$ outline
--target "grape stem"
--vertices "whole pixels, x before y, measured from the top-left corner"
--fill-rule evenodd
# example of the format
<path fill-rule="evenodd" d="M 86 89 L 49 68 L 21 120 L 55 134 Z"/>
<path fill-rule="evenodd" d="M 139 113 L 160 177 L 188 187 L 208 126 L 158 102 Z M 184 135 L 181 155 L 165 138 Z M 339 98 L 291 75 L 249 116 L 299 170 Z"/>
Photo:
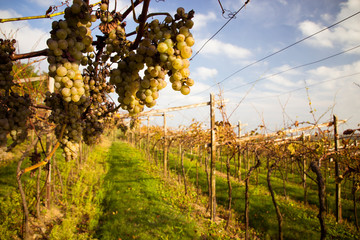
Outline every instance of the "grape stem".
<path fill-rule="evenodd" d="M 138 32 L 134 31 L 133 32 L 127 33 L 126 36 L 127 37 L 134 35 Z"/>
<path fill-rule="evenodd" d="M 136 17 L 135 9 L 134 5 L 133 0 L 131 0 L 132 8 L 133 15 L 133 19 L 135 23 L 140 23 L 138 19 Z"/>
<path fill-rule="evenodd" d="M 48 49 L 44 49 L 42 50 L 36 51 L 28 53 L 20 54 L 12 54 L 10 57 L 11 60 L 14 61 L 21 59 L 36 57 L 43 56 L 48 56 Z"/>
<path fill-rule="evenodd" d="M 60 12 L 58 13 L 48 14 L 36 16 L 21 17 L 11 18 L 4 19 L 0 19 L 0 23 L 8 22 L 13 21 L 31 20 L 35 19 L 48 18 L 52 18 L 52 17 L 64 14 L 64 12 Z"/>
<path fill-rule="evenodd" d="M 147 19 L 154 16 L 160 15 L 164 15 L 172 17 L 171 14 L 170 14 L 166 12 L 160 12 L 156 13 L 151 13 L 146 16 L 146 20 Z"/>
<path fill-rule="evenodd" d="M 131 49 L 135 49 L 138 47 L 138 43 L 139 44 L 144 32 L 144 27 L 146 22 L 148 9 L 149 8 L 150 0 L 144 0 L 142 11 L 142 12 L 138 19 L 140 23 L 138 33 L 135 40 L 134 41 L 131 47 Z"/>
<path fill-rule="evenodd" d="M 51 107 L 49 107 L 45 105 L 33 105 L 34 108 L 42 109 L 51 110 Z"/>
<path fill-rule="evenodd" d="M 123 22 L 123 21 L 131 12 L 133 8 L 133 6 L 130 6 L 121 16 L 121 17 L 120 21 Z M 142 2 L 144 1 L 142 0 L 136 0 L 133 5 L 134 5 L 134 8 Z"/>

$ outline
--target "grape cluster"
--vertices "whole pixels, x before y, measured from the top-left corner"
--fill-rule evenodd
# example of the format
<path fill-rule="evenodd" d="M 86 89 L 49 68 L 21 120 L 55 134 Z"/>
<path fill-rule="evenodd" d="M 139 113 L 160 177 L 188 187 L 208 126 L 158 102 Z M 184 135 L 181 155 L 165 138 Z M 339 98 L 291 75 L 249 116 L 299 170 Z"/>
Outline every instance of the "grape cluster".
<path fill-rule="evenodd" d="M 9 133 L 13 140 L 12 147 L 24 141 L 27 136 L 27 120 L 32 114 L 30 107 L 32 103 L 29 94 L 21 95 L 12 91 L 12 86 L 14 86 L 13 77 L 11 74 L 13 64 L 10 57 L 15 51 L 14 44 L 17 42 L 14 40 L 6 40 L 0 39 L 0 146 L 7 146 L 7 136 Z"/>
<path fill-rule="evenodd" d="M 13 80 L 13 76 L 9 73 L 11 73 L 13 64 L 10 58 L 10 55 L 15 51 L 14 44 L 17 42 L 14 40 L 6 40 L 0 39 L 0 89 L 3 89 L 7 91 L 14 85 Z"/>
<path fill-rule="evenodd" d="M 99 120 L 97 115 L 95 114 L 89 114 L 85 119 L 85 125 L 83 133 L 83 137 L 84 141 L 87 145 L 92 145 L 98 143 L 100 139 L 100 137 L 104 130 L 104 124 Z"/>
<path fill-rule="evenodd" d="M 106 102 L 106 94 L 111 93 L 115 91 L 114 86 L 108 83 L 105 77 L 109 75 L 109 70 L 106 68 L 109 66 L 103 66 L 106 64 L 102 63 L 99 63 L 93 62 L 90 58 L 89 63 L 90 61 L 89 66 L 88 66 L 84 75 L 84 81 L 85 95 L 91 97 L 92 101 L 93 99 L 94 104 L 100 104 L 104 102 Z"/>
<path fill-rule="evenodd" d="M 51 38 L 47 42 L 49 50 L 48 56 L 49 68 L 49 75 L 55 79 L 55 86 L 62 95 L 64 100 L 67 102 L 78 102 L 81 97 L 85 95 L 84 81 L 79 66 L 80 64 L 87 65 L 88 57 L 82 54 L 93 51 L 91 31 L 90 32 L 91 21 L 97 20 L 90 15 L 89 6 L 82 0 L 74 0 L 73 4 L 65 9 L 65 13 L 64 20 L 54 21 L 52 24 Z"/>
<path fill-rule="evenodd" d="M 31 102 L 30 95 L 26 94 L 22 96 L 11 91 L 9 95 L 0 95 L 0 146 L 6 145 L 7 141 L 7 135 L 9 132 L 14 142 L 18 143 L 22 142 L 26 139 L 27 135 L 27 119 L 32 115 L 32 111 L 30 110 Z"/>
<path fill-rule="evenodd" d="M 190 73 L 189 68 L 190 63 L 188 59 L 192 54 L 191 48 L 194 44 L 194 39 L 190 31 L 193 25 L 192 19 L 194 12 L 185 13 L 184 8 L 178 8 L 174 18 L 168 15 L 162 24 L 156 19 L 146 26 L 144 37 L 141 41 L 136 49 L 132 51 L 126 50 L 129 44 L 124 38 L 124 32 L 120 26 L 109 34 L 106 51 L 109 56 L 114 50 L 117 54 L 110 58 L 113 62 L 118 61 L 118 67 L 111 70 L 110 77 L 110 82 L 116 86 L 116 93 L 119 95 L 118 100 L 121 105 L 122 109 L 127 110 L 130 115 L 134 115 L 144 110 L 144 106 L 151 108 L 156 104 L 156 100 L 159 96 L 159 91 L 167 85 L 165 78 L 166 74 L 170 76 L 170 81 L 174 90 L 179 91 L 185 95 L 190 94 L 190 88 L 194 83 L 193 79 L 189 78 Z M 146 67 L 144 77 L 140 77 L 140 71 Z"/>
<path fill-rule="evenodd" d="M 106 100 L 102 103 L 96 102 L 92 102 L 92 105 L 89 107 L 87 112 L 83 115 L 84 123 L 83 138 L 84 142 L 88 145 L 92 145 L 96 143 L 100 140 L 100 137 L 106 127 L 107 124 L 112 122 L 113 118 L 113 113 L 115 110 L 115 104 Z"/>
<path fill-rule="evenodd" d="M 184 95 L 190 94 L 190 88 L 194 83 L 193 79 L 189 78 L 190 72 L 189 67 L 190 63 L 188 59 L 191 57 L 192 53 L 191 47 L 194 45 L 195 41 L 190 31 L 194 24 L 191 19 L 193 16 L 193 10 L 186 14 L 184 8 L 178 8 L 175 17 L 175 22 L 171 16 L 167 16 L 164 24 L 160 24 L 158 20 L 153 20 L 150 25 L 150 28 L 147 35 L 150 39 L 154 39 L 159 41 L 157 45 L 157 50 L 160 54 L 160 62 L 163 67 L 169 70 L 170 80 L 172 87 L 175 91 L 179 91 Z"/>
<path fill-rule="evenodd" d="M 78 157 L 78 153 L 80 148 L 79 147 L 79 143 L 70 141 L 69 140 L 65 138 L 62 143 L 63 145 L 64 152 L 63 154 L 65 158 L 66 161 L 70 161 L 72 159 L 76 159 Z"/>
<path fill-rule="evenodd" d="M 53 93 L 47 92 L 45 101 L 46 105 L 52 109 L 51 115 L 49 117 L 49 121 L 56 124 L 55 134 L 58 139 L 62 138 L 61 142 L 62 142 L 65 154 L 67 159 L 70 159 L 77 151 L 71 151 L 65 150 L 68 148 L 72 149 L 76 144 L 81 141 L 81 137 L 83 133 L 84 123 L 82 114 L 84 114 L 86 110 L 90 105 L 90 100 L 83 95 L 78 102 L 68 102 L 64 101 L 62 96 L 58 93 Z M 61 137 L 62 129 L 65 124 L 65 129 Z"/>
<path fill-rule="evenodd" d="M 123 109 L 129 111 L 129 113 L 137 113 L 143 111 L 143 105 L 141 105 L 138 98 L 136 98 L 136 93 L 140 87 L 140 79 L 139 72 L 145 65 L 140 61 L 136 63 L 135 57 L 141 55 L 131 52 L 130 56 L 125 58 L 120 62 L 118 64 L 118 68 L 111 70 L 110 77 L 110 82 L 116 86 L 116 92 L 118 95 L 118 101 Z"/>

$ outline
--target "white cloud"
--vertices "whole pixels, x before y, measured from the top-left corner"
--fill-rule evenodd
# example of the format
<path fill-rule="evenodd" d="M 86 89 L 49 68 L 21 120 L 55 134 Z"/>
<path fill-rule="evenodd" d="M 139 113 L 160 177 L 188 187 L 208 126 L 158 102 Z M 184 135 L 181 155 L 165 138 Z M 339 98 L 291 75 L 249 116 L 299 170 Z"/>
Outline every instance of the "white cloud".
<path fill-rule="evenodd" d="M 27 21 L 20 21 L 16 22 L 11 22 L 1 23 L 0 28 L 0 38 L 9 38 L 16 39 L 17 43 L 16 42 L 17 53 L 26 53 L 34 51 L 41 50 L 47 48 L 46 41 L 50 36 L 49 33 L 37 28 L 32 27 Z M 22 16 L 16 12 L 11 10 L 7 11 L 4 10 L 0 10 L 0 16 L 6 18 L 17 17 Z M 47 71 L 48 66 L 47 61 L 42 61 L 39 66 L 40 72 Z M 30 59 L 31 61 L 35 59 Z"/>
<path fill-rule="evenodd" d="M 337 45 L 341 46 L 342 49 L 347 49 L 354 46 L 360 42 L 360 23 L 359 25 L 360 16 L 357 15 L 353 17 L 330 29 L 331 30 L 326 30 L 306 41 L 308 43 L 316 47 L 333 47 Z M 336 22 L 346 18 L 355 13 L 354 9 L 360 9 L 360 1 L 356 0 L 349 0 L 348 2 L 340 4 L 341 8 L 339 12 L 336 17 Z M 316 32 L 326 27 L 319 23 L 307 20 L 300 23 L 298 27 L 304 36 L 307 36 Z M 329 16 L 323 14 L 322 18 L 325 20 L 329 19 Z M 360 53 L 359 49 L 356 53 Z M 351 52 L 354 53 L 355 51 Z"/>
<path fill-rule="evenodd" d="M 360 66 L 360 61 L 358 61 L 350 64 L 334 67 L 321 66 L 315 69 L 309 70 L 308 73 L 319 78 L 334 78 L 345 75 L 353 74 L 359 72 Z"/>
<path fill-rule="evenodd" d="M 331 15 L 326 13 L 327 14 L 322 14 L 321 17 L 322 20 L 326 22 L 330 22 L 334 20 L 331 19 L 333 19 Z"/>
<path fill-rule="evenodd" d="M 8 22 L 0 24 L 0 29 L 2 37 L 15 38 L 17 41 L 18 47 L 18 51 L 22 53 L 36 50 L 40 50 L 46 48 L 46 41 L 50 36 L 50 34 L 40 29 L 31 27 L 27 21 L 19 21 L 17 22 Z M 0 10 L 0 16 L 4 16 L 2 17 L 7 18 L 18 16 L 16 17 L 22 16 L 14 11 L 8 11 Z"/>
<path fill-rule="evenodd" d="M 208 89 L 210 85 L 197 81 L 195 78 L 195 83 L 193 84 L 195 85 L 190 88 L 191 90 L 190 94 L 185 96 L 180 93 L 179 91 L 174 91 L 171 86 L 171 82 L 170 84 L 169 81 L 167 87 L 159 92 L 159 97 L 157 101 L 156 109 L 160 109 L 169 107 L 170 106 L 180 106 L 197 103 L 200 103 L 209 100 L 204 100 L 204 96 L 200 96 L 198 93 Z"/>
<path fill-rule="evenodd" d="M 335 90 L 345 86 L 352 86 L 352 82 L 354 82 L 358 79 L 359 75 L 357 75 L 360 71 L 359 72 L 360 66 L 360 60 L 351 64 L 344 65 L 336 67 L 332 67 L 322 66 L 318 67 L 307 72 L 311 78 L 307 82 L 310 84 L 315 84 L 320 82 L 330 80 L 324 83 L 320 85 L 325 89 L 331 90 Z"/>
<path fill-rule="evenodd" d="M 360 117 L 359 112 L 355 110 L 360 108 L 360 103 L 358 100 L 360 89 L 353 83 L 355 82 L 359 83 L 359 77 L 360 61 L 358 61 L 353 63 L 335 67 L 321 66 L 311 70 L 307 71 L 309 78 L 307 82 L 309 86 L 309 91 L 312 102 L 316 103 L 316 107 L 319 111 L 319 113 L 323 112 L 330 106 L 335 103 L 334 113 L 336 113 L 341 118 L 352 118 L 349 122 L 350 125 L 354 126 L 360 122 Z"/>
<path fill-rule="evenodd" d="M 202 54 L 219 55 L 219 57 L 223 57 L 225 56 L 232 59 L 244 59 L 248 58 L 252 55 L 250 51 L 247 49 L 228 43 L 223 42 L 219 40 L 213 39 L 207 43 L 201 51 L 200 53 Z M 206 40 L 202 40 L 196 45 L 199 46 L 203 46 Z"/>
<path fill-rule="evenodd" d="M 204 67 L 198 67 L 200 68 L 196 68 L 194 72 L 192 72 L 192 78 L 196 79 L 203 80 L 213 79 L 218 73 L 217 69 Z"/>
<path fill-rule="evenodd" d="M 263 81 L 267 82 L 263 85 L 269 90 L 273 90 L 279 92 L 285 91 L 290 89 L 296 87 L 296 84 L 288 78 L 284 76 L 278 75 L 277 75 Z"/>
<path fill-rule="evenodd" d="M 286 0 L 278 0 L 279 4 L 280 2 L 281 4 L 286 6 L 288 4 Z"/>
<path fill-rule="evenodd" d="M 315 46 L 328 47 L 333 47 L 333 43 L 331 37 L 331 32 L 328 30 L 326 30 L 320 34 L 315 35 L 315 36 L 308 40 L 306 41 L 309 43 Z M 299 24 L 299 28 L 301 31 L 303 35 L 307 36 L 319 31 L 325 27 L 321 25 L 307 20 L 308 21 L 304 21 Z"/>
<path fill-rule="evenodd" d="M 194 25 L 192 29 L 195 31 L 198 31 L 204 28 L 210 22 L 217 19 L 217 18 L 214 12 L 210 12 L 205 15 L 206 14 L 197 13 L 195 14 L 193 19 L 194 23 Z"/>
<path fill-rule="evenodd" d="M 358 11 L 359 8 L 360 10 L 360 1 L 356 0 L 349 0 L 346 2 L 340 3 L 341 7 L 341 10 L 337 17 L 337 20 L 340 20 L 349 16 L 353 14 Z M 353 25 L 353 23 L 358 23 L 359 22 L 355 20 L 357 19 L 352 18 L 354 19 L 344 22 L 345 25 Z M 357 25 L 359 24 L 355 24 Z"/>

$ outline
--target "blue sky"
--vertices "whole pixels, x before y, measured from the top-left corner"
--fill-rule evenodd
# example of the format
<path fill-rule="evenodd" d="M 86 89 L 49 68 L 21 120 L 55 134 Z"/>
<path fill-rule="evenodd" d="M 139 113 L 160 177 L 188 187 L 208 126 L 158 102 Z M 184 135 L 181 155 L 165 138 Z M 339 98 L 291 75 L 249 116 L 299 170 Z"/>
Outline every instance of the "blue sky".
<path fill-rule="evenodd" d="M 333 113 L 337 114 L 340 119 L 349 119 L 344 128 L 355 128 L 360 122 L 360 48 L 348 52 L 324 61 L 267 78 L 267 76 L 298 66 L 319 60 L 351 48 L 360 44 L 360 14 L 340 24 L 265 60 L 251 66 L 235 74 L 238 70 L 321 29 L 360 11 L 360 1 L 356 0 L 341 1 L 337 0 L 305 0 L 301 1 L 287 0 L 253 0 L 216 35 L 199 53 L 191 62 L 191 77 L 196 81 L 189 96 L 184 96 L 168 87 L 160 92 L 157 108 L 164 108 L 208 101 L 210 92 L 219 94 L 219 85 L 223 92 L 223 97 L 229 100 L 226 107 L 230 122 L 236 124 L 238 120 L 248 124 L 248 131 L 264 123 L 269 131 L 275 131 L 296 121 L 324 122 L 330 120 Z M 152 1 L 150 5 L 150 12 L 169 12 L 173 14 L 180 5 L 187 11 L 193 9 L 195 12 L 194 27 L 192 31 L 196 41 L 193 49 L 194 53 L 228 20 L 223 17 L 218 0 L 178 0 Z M 51 25 L 50 19 L 0 24 L 1 32 L 15 35 L 19 42 L 20 52 L 43 49 Z M 46 0 L 19 0 L 13 1 L 1 0 L 0 13 L 1 18 L 20 16 L 41 15 L 46 11 L 49 5 L 57 5 L 62 1 Z M 220 0 L 224 9 L 235 12 L 244 4 L 245 0 Z M 185 114 L 187 119 L 195 118 L 202 122 L 206 118 L 207 110 L 194 110 Z M 129 6 L 130 1 L 118 0 L 118 10 Z M 134 29 L 133 21 L 128 18 L 128 33 Z M 314 116 L 310 113 L 309 99 L 315 112 Z M 46 63 L 41 63 L 41 67 L 46 69 Z M 19 29 L 15 34 L 11 29 Z"/>

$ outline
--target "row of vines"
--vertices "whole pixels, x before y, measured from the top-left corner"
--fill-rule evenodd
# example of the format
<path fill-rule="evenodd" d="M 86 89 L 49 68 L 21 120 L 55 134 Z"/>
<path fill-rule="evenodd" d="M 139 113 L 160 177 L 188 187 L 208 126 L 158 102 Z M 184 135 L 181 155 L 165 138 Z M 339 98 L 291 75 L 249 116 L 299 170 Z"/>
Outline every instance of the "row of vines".
<path fill-rule="evenodd" d="M 196 194 L 204 194 L 208 196 L 207 209 L 210 219 L 217 221 L 211 217 L 211 196 L 216 195 L 216 206 L 227 209 L 226 213 L 222 212 L 214 215 L 224 221 L 226 229 L 236 221 L 244 233 L 240 236 L 250 239 L 252 228 L 258 228 L 260 236 L 281 239 L 309 238 L 314 239 L 336 238 L 353 239 L 359 237 L 359 229 L 357 205 L 360 199 L 357 193 L 359 186 L 359 162 L 358 129 L 348 129 L 342 134 L 337 132 L 337 125 L 342 122 L 334 116 L 334 120 L 323 124 L 295 123 L 287 129 L 271 134 L 260 134 L 261 129 L 252 131 L 240 137 L 236 127 L 224 120 L 215 123 L 216 146 L 214 164 L 212 160 L 211 131 L 201 122 L 194 121 L 189 127 L 172 128 L 142 124 L 140 120 L 132 121 L 132 125 L 137 124 L 137 131 L 127 131 L 128 141 L 144 149 L 150 161 L 163 168 L 166 176 L 172 173 L 177 174 L 184 185 L 184 193 L 188 194 L 188 183 L 196 186 Z M 301 220 L 305 230 L 313 228 L 317 235 L 313 236 L 298 232 L 297 225 Z M 216 193 L 212 193 L 211 177 L 214 166 L 216 173 Z M 265 211 L 269 211 L 272 215 L 259 213 L 258 201 L 264 201 L 259 204 L 267 205 Z M 267 204 L 253 189 L 264 189 L 263 194 L 268 196 Z M 272 219 L 273 224 L 266 225 L 256 223 L 265 218 Z M 297 209 L 301 216 L 293 216 L 291 208 Z M 300 132 L 294 136 L 289 132 Z M 310 126 L 300 128 L 301 124 Z M 276 228 L 276 232 L 271 231 L 270 228 Z"/>

